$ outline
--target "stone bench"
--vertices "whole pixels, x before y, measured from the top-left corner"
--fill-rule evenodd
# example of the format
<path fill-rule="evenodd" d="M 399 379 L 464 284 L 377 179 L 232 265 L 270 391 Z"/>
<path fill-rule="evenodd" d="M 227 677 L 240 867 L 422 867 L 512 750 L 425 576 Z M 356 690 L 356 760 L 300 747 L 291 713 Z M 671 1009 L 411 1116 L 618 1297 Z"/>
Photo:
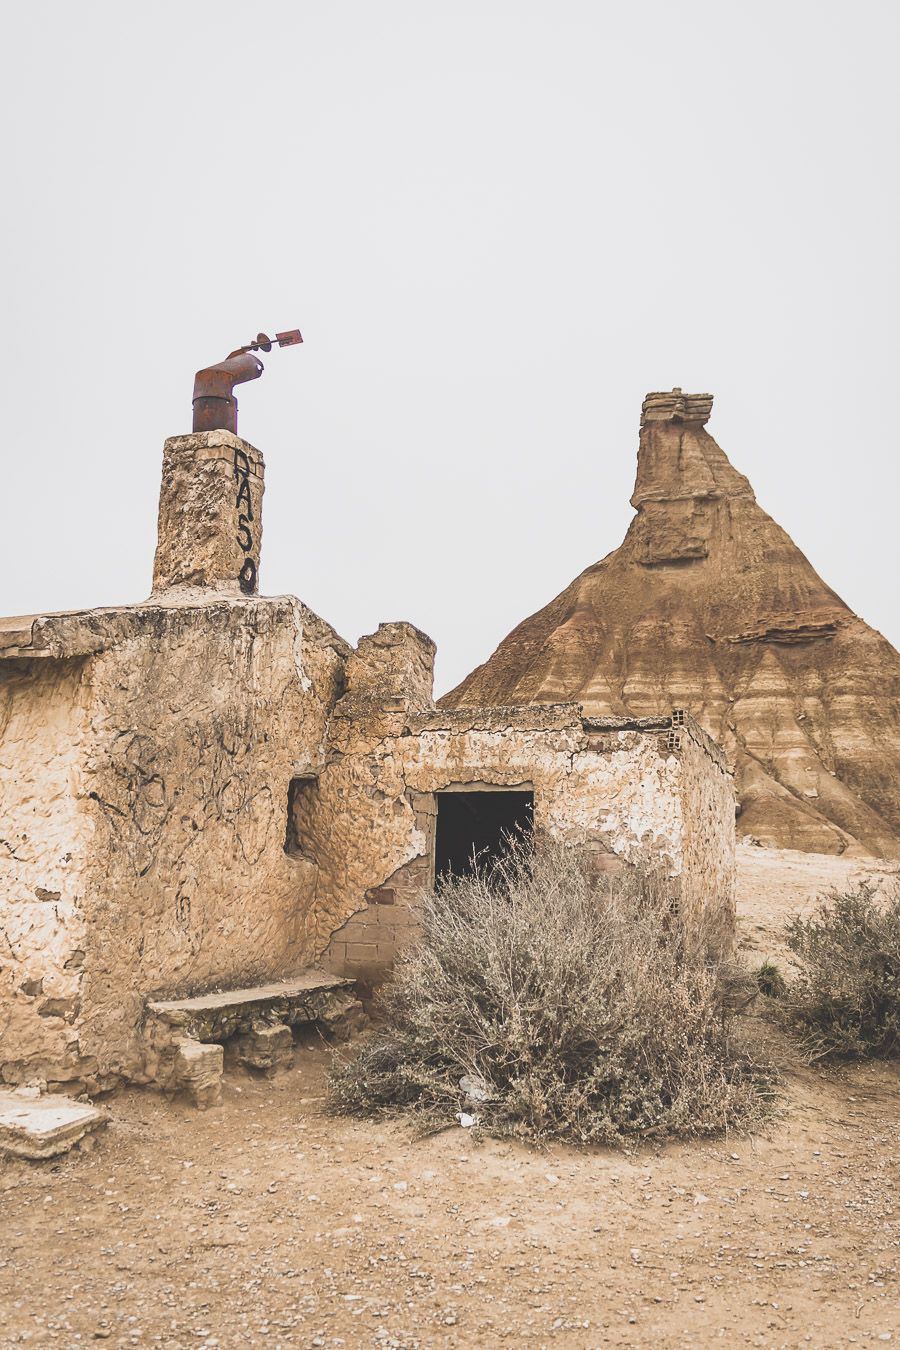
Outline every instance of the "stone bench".
<path fill-rule="evenodd" d="M 350 1034 L 364 1019 L 353 981 L 312 968 L 290 979 L 256 987 L 215 992 L 185 999 L 147 1002 L 144 1029 L 147 1080 L 167 1091 L 185 1090 L 196 1106 L 203 1107 L 219 1103 L 226 1047 L 230 1061 L 271 1074 L 293 1062 L 293 1025 L 315 1023 L 340 1040 Z"/>

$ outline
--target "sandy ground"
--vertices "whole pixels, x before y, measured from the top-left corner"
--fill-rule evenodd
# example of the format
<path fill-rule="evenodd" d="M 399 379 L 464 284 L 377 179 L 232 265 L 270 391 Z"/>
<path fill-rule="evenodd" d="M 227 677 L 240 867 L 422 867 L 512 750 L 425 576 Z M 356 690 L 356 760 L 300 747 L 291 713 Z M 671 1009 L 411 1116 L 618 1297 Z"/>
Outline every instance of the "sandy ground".
<path fill-rule="evenodd" d="M 763 848 L 740 843 L 737 850 L 737 874 L 736 897 L 740 944 L 749 965 L 754 966 L 768 959 L 787 966 L 792 958 L 782 940 L 782 927 L 793 914 L 810 912 L 819 897 L 834 889 L 849 889 L 864 881 L 877 890 L 900 883 L 900 861 L 842 857 Z"/>
<path fill-rule="evenodd" d="M 403 1126 L 331 1120 L 322 1109 L 328 1053 L 313 1041 L 297 1050 L 295 1069 L 271 1081 L 231 1075 L 222 1107 L 201 1114 L 146 1091 L 124 1091 L 109 1100 L 113 1123 L 93 1148 L 49 1163 L 0 1163 L 0 1346 L 271 1347 L 339 1347 L 410 1350 L 416 1347 L 827 1346 L 900 1341 L 900 1141 L 900 1077 L 895 1067 L 871 1066 L 826 1073 L 786 1068 L 783 1113 L 763 1134 L 629 1153 L 556 1147 L 542 1152 L 495 1141 L 478 1144 L 462 1128 L 419 1141 Z M 749 961 L 772 944 L 783 905 L 789 914 L 841 862 L 755 850 L 741 862 L 741 908 Z"/>

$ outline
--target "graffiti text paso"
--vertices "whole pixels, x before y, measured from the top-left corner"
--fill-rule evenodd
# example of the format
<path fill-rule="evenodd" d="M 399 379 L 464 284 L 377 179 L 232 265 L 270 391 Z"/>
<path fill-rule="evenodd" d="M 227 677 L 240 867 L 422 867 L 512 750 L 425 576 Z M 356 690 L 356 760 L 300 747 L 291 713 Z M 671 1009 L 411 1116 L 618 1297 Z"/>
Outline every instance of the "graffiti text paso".
<path fill-rule="evenodd" d="M 253 523 L 254 519 L 250 485 L 251 467 L 249 459 L 245 451 L 236 445 L 234 451 L 234 478 L 236 485 L 236 495 L 235 506 L 238 513 L 238 528 L 236 538 L 245 555 L 238 577 L 241 591 L 246 594 L 255 594 L 257 587 L 257 565 L 252 553 L 254 549 Z"/>

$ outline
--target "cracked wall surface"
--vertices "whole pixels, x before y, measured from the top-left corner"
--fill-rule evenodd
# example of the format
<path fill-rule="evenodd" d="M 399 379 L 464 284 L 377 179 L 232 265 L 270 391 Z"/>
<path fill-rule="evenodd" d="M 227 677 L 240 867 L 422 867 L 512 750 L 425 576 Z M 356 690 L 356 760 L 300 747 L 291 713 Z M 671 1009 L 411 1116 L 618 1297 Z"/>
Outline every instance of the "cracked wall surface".
<path fill-rule="evenodd" d="M 484 785 L 533 790 L 535 829 L 591 853 L 602 870 L 653 860 L 683 882 L 685 903 L 719 940 L 728 943 L 733 925 L 733 864 L 734 804 L 732 779 L 717 748 L 689 718 L 674 732 L 669 719 L 584 719 L 579 704 L 480 709 L 437 710 L 391 698 L 382 659 L 378 659 L 378 700 L 369 700 L 363 672 L 334 710 L 326 760 L 314 790 L 304 795 L 295 815 L 295 830 L 319 865 L 318 939 L 333 970 L 372 983 L 383 977 L 396 952 L 416 932 L 416 895 L 433 880 L 435 794 L 455 787 Z M 422 636 L 407 626 L 406 634 L 395 635 L 398 664 L 406 670 L 416 665 L 414 654 Z"/>
<path fill-rule="evenodd" d="M 722 750 L 692 718 L 684 718 L 676 733 L 679 743 L 681 816 L 682 820 L 682 862 L 679 903 L 699 933 L 701 929 L 714 946 L 727 947 L 733 942 L 736 922 L 735 905 L 735 787 Z"/>
<path fill-rule="evenodd" d="M 432 882 L 436 793 L 468 786 L 532 790 L 536 830 L 589 852 L 602 872 L 652 859 L 677 879 L 696 922 L 728 941 L 732 925 L 733 789 L 720 752 L 690 719 L 586 719 L 578 704 L 447 710 L 430 703 L 431 641 L 408 624 L 384 625 L 353 652 L 324 623 L 295 600 L 181 597 L 139 606 L 13 622 L 0 629 L 3 716 L 0 740 L 0 792 L 6 829 L 0 849 L 3 1002 L 0 1026 L 0 1081 L 48 1080 L 99 1087 L 146 1077 L 142 1023 L 146 1001 L 244 987 L 292 975 L 320 959 L 336 972 L 374 985 L 417 930 L 417 897 Z"/>
<path fill-rule="evenodd" d="M 316 950 L 316 867 L 284 851 L 289 780 L 297 773 L 316 769 L 347 650 L 330 629 L 294 599 L 220 600 L 207 603 L 157 604 L 42 620 L 29 636 L 33 657 L 6 665 L 0 790 L 9 839 L 2 853 L 2 975 L 7 991 L 0 1043 L 0 1078 L 13 1082 L 39 1075 L 51 1059 L 51 1077 L 141 1078 L 140 1026 L 145 998 L 245 985 L 291 973 L 310 961 Z M 41 1000 L 51 997 L 61 1001 L 57 1016 L 41 1015 Z M 42 993 L 28 995 L 22 984 L 42 978 Z M 78 969 L 66 968 L 76 950 L 84 952 Z M 59 896 L 51 902 L 36 897 L 39 888 Z"/>
<path fill-rule="evenodd" d="M 78 1030 L 84 962 L 89 943 L 85 925 L 83 860 L 93 851 L 94 820 L 78 805 L 88 724 L 82 661 L 40 663 L 21 661 L 0 668 L 0 1030 L 0 1083 L 38 1076 L 73 1080 L 97 1067 L 80 1053 Z"/>

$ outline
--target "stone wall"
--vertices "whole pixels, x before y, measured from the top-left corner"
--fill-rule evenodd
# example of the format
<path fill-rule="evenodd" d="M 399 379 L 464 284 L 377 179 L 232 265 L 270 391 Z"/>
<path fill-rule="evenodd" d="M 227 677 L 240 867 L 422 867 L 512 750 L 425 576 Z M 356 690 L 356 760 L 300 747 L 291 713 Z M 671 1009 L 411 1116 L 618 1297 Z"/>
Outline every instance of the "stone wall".
<path fill-rule="evenodd" d="M 90 855 L 94 839 L 94 821 L 80 803 L 88 721 L 83 661 L 21 662 L 0 663 L 0 989 L 0 1083 L 35 1077 L 69 1080 L 97 1070 L 81 1053 L 77 1026 L 88 937 L 85 930 L 83 860 Z"/>
<path fill-rule="evenodd" d="M 602 871 L 642 862 L 658 862 L 672 877 L 685 877 L 685 899 L 698 921 L 718 932 L 730 931 L 733 913 L 733 789 L 723 762 L 706 749 L 699 727 L 673 729 L 670 719 L 583 719 L 578 704 L 421 711 L 382 704 L 362 712 L 357 693 L 338 703 L 333 720 L 328 761 L 298 814 L 296 827 L 319 864 L 319 933 L 330 968 L 372 985 L 382 978 L 397 952 L 416 930 L 416 897 L 433 879 L 435 793 L 468 786 L 490 786 L 533 790 L 535 829 L 591 853 Z M 721 890 L 700 883 L 706 873 L 722 878 Z M 706 813 L 688 829 L 684 812 L 696 810 Z"/>
<path fill-rule="evenodd" d="M 316 866 L 285 851 L 289 782 L 299 774 L 316 772 L 348 649 L 323 622 L 293 599 L 220 601 L 153 605 L 36 620 L 27 645 L 5 650 L 14 659 L 3 682 L 10 708 L 0 742 L 4 818 L 12 822 L 0 862 L 13 879 L 3 890 L 4 977 L 15 1013 L 0 1041 L 0 1080 L 71 1076 L 102 1084 L 118 1076 L 142 1077 L 140 1027 L 145 999 L 257 983 L 294 972 L 310 962 L 317 949 L 315 917 Z M 60 1000 L 57 1016 L 41 1007 L 48 997 Z M 39 971 L 45 981 L 40 993 L 28 993 Z"/>
<path fill-rule="evenodd" d="M 419 902 L 422 892 L 433 884 L 433 857 L 430 849 L 392 874 L 384 886 L 371 888 L 365 895 L 365 907 L 353 914 L 334 934 L 326 949 L 322 964 L 335 973 L 354 979 L 364 997 L 387 978 L 399 953 L 420 934 Z"/>
<path fill-rule="evenodd" d="M 676 878 L 698 927 L 728 936 L 733 922 L 733 795 L 720 752 L 689 719 L 585 719 L 578 704 L 447 710 L 430 705 L 431 640 L 408 624 L 386 625 L 352 651 L 326 625 L 293 599 L 192 598 L 172 591 L 144 605 L 19 621 L 0 629 L 3 717 L 0 727 L 0 791 L 5 829 L 0 846 L 3 999 L 0 1026 L 0 1081 L 48 1080 L 104 1087 L 120 1077 L 141 1081 L 145 1072 L 141 1027 L 146 1001 L 244 987 L 292 975 L 322 958 L 336 972 L 375 985 L 417 929 L 417 897 L 433 882 L 436 793 L 469 788 L 533 791 L 535 830 L 589 852 L 602 872 L 654 859 Z"/>
<path fill-rule="evenodd" d="M 705 939 L 721 949 L 730 949 L 735 939 L 735 810 L 736 800 L 733 776 L 727 771 L 724 753 L 694 719 L 682 713 L 675 713 L 671 735 L 680 763 L 680 791 L 683 826 L 683 858 L 680 887 L 681 904 Z"/>

